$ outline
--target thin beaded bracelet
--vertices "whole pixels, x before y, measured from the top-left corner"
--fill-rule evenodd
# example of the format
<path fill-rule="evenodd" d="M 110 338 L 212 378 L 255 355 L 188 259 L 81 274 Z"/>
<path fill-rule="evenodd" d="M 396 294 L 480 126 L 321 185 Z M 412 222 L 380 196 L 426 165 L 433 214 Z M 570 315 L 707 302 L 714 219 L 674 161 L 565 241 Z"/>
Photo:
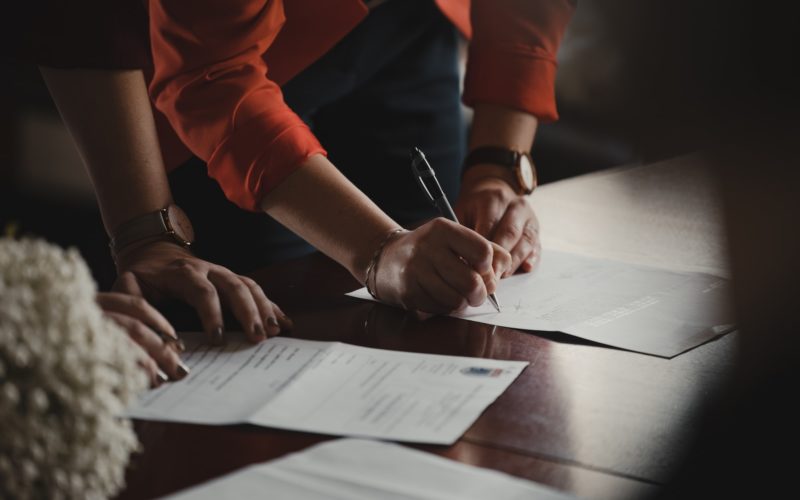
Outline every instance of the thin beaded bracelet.
<path fill-rule="evenodd" d="M 376 249 L 368 265 L 366 273 L 365 285 L 371 296 L 377 300 L 379 300 L 377 293 L 376 282 L 377 266 L 385 246 L 392 240 L 394 236 L 407 230 L 399 228 L 391 231 L 382 241 Z M 370 281 L 372 281 L 372 286 L 370 286 Z"/>

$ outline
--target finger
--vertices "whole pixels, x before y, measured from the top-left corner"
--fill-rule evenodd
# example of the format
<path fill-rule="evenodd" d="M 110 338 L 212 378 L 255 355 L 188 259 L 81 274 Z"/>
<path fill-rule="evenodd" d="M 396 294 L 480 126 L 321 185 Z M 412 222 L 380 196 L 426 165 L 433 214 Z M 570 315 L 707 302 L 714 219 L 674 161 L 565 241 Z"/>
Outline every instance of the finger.
<path fill-rule="evenodd" d="M 172 275 L 163 283 L 172 296 L 186 301 L 196 310 L 205 331 L 212 345 L 220 345 L 224 343 L 224 327 L 221 303 L 216 289 L 204 273 L 194 269 L 190 264 L 184 264 L 179 269 L 177 275 Z"/>
<path fill-rule="evenodd" d="M 431 269 L 429 272 L 422 274 L 418 277 L 418 284 L 427 292 L 428 296 L 434 298 L 436 303 L 441 306 L 440 312 L 449 312 L 462 309 L 466 307 L 468 303 L 468 296 L 453 287 L 443 278 L 438 269 Z M 466 264 L 461 263 L 462 272 L 466 269 L 477 277 L 477 273 L 472 272 Z"/>
<path fill-rule="evenodd" d="M 246 335 L 251 342 L 257 343 L 266 339 L 266 332 L 259 309 L 253 297 L 252 291 L 242 280 L 239 276 L 225 268 L 215 267 L 209 271 L 208 278 L 211 283 L 216 286 L 222 297 L 231 309 L 244 330 Z"/>
<path fill-rule="evenodd" d="M 431 286 L 430 281 L 433 280 L 429 277 L 422 280 L 414 280 L 409 286 L 410 299 L 404 302 L 404 306 L 410 310 L 415 310 L 435 314 L 439 314 L 448 313 L 456 308 L 455 302 L 448 303 L 439 296 L 433 291 L 429 291 L 430 288 L 436 288 Z M 456 293 L 455 301 L 464 301 Z"/>
<path fill-rule="evenodd" d="M 538 266 L 541 259 L 541 246 L 538 242 L 534 247 L 533 251 L 529 257 L 521 264 L 520 268 L 525 272 L 531 272 Z"/>
<path fill-rule="evenodd" d="M 113 291 L 136 296 L 143 296 L 141 288 L 135 275 L 131 271 L 126 271 L 119 275 L 112 287 Z"/>
<path fill-rule="evenodd" d="M 485 300 L 486 292 L 486 288 L 484 282 L 484 278 L 472 269 L 467 263 L 451 254 L 449 255 L 438 255 L 434 257 L 434 269 L 431 271 L 436 274 L 444 284 L 453 291 L 464 304 L 475 305 L 480 305 L 482 302 L 481 297 Z M 455 301 L 449 300 L 449 304 L 455 304 Z M 423 276 L 431 273 L 422 273 Z"/>
<path fill-rule="evenodd" d="M 104 315 L 116 324 L 122 329 L 127 341 L 129 344 L 128 349 L 133 350 L 137 365 L 145 372 L 151 388 L 157 387 L 163 383 L 163 378 L 158 376 L 162 373 L 153 359 L 137 344 L 130 337 L 125 329 L 108 312 L 104 312 Z"/>
<path fill-rule="evenodd" d="M 144 323 L 151 328 L 161 332 L 177 340 L 177 335 L 173 327 L 166 318 L 143 298 L 139 296 L 113 292 L 99 292 L 96 297 L 96 301 L 105 311 L 116 312 L 133 317 Z"/>
<path fill-rule="evenodd" d="M 172 380 L 178 380 L 185 377 L 190 370 L 182 363 L 178 354 L 164 343 L 158 335 L 145 324 L 133 317 L 114 312 L 108 312 L 108 316 L 125 330 L 133 341 L 140 346 L 165 374 Z M 163 376 L 158 376 L 162 381 L 166 381 Z"/>
<path fill-rule="evenodd" d="M 492 241 L 493 257 L 492 265 L 494 273 L 494 277 L 497 279 L 504 277 L 506 275 L 512 264 L 512 258 L 511 253 Z"/>
<path fill-rule="evenodd" d="M 471 266 L 476 271 L 481 274 L 491 271 L 492 259 L 492 248 L 489 241 L 470 229 L 448 220 L 442 218 L 438 218 L 428 224 L 433 224 L 432 230 L 445 237 L 446 244 L 455 255 L 464 258 Z"/>
<path fill-rule="evenodd" d="M 160 377 L 160 371 L 155 362 L 150 357 L 145 354 L 140 358 L 137 361 L 138 366 L 143 369 L 148 377 L 150 388 L 156 388 L 164 383 L 163 377 Z"/>
<path fill-rule="evenodd" d="M 509 251 L 515 247 L 523 236 L 524 229 L 533 222 L 533 213 L 532 209 L 525 200 L 519 200 L 509 204 L 504 215 L 498 224 L 491 240 Z"/>
<path fill-rule="evenodd" d="M 260 313 L 262 320 L 266 326 L 267 336 L 276 336 L 281 330 L 290 331 L 293 327 L 293 323 L 283 311 L 278 306 L 268 299 L 260 285 L 250 278 L 245 276 L 240 276 L 245 285 L 249 287 Z M 273 318 L 272 322 L 269 318 Z M 277 323 L 277 328 L 274 324 Z"/>
<path fill-rule="evenodd" d="M 294 324 L 292 320 L 282 311 L 278 305 L 273 303 L 273 307 L 277 314 L 278 323 L 282 330 L 290 331 L 294 328 Z"/>
<path fill-rule="evenodd" d="M 528 225 L 522 232 L 522 236 L 519 240 L 516 246 L 512 249 L 511 254 L 512 260 L 507 275 L 513 274 L 525 262 L 530 258 L 534 251 L 538 238 L 532 226 Z"/>
<path fill-rule="evenodd" d="M 474 217 L 474 225 L 472 226 L 476 232 L 488 239 L 493 235 L 496 227 L 503 215 L 505 210 L 505 203 L 498 197 L 490 197 L 488 198 L 483 198 L 476 209 L 476 213 Z"/>

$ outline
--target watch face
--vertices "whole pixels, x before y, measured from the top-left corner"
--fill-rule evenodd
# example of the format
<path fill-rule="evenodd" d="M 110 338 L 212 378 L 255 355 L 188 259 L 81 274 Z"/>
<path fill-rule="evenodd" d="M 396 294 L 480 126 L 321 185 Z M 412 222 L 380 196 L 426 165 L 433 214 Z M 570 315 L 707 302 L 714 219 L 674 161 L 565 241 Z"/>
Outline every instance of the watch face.
<path fill-rule="evenodd" d="M 520 156 L 517 170 L 519 183 L 526 193 L 530 193 L 536 186 L 536 177 L 534 168 L 527 153 Z"/>
<path fill-rule="evenodd" d="M 184 241 L 184 244 L 188 244 L 194 242 L 194 235 L 193 228 L 185 212 L 177 206 L 173 204 L 167 208 L 167 216 L 172 230 L 174 231 L 176 236 Z"/>

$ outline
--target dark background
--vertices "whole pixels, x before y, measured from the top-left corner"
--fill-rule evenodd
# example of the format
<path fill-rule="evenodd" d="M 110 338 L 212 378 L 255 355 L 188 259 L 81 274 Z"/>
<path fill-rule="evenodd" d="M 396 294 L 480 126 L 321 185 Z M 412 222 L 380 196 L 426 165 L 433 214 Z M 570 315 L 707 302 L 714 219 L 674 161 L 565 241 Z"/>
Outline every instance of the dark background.
<path fill-rule="evenodd" d="M 562 46 L 557 92 L 562 120 L 540 128 L 533 152 L 543 183 L 625 163 L 647 163 L 698 150 L 718 151 L 715 168 L 725 194 L 736 294 L 735 300 L 742 327 L 740 362 L 726 392 L 710 398 L 707 411 L 692 431 L 697 443 L 664 495 L 668 498 L 776 498 L 791 490 L 796 461 L 797 437 L 798 413 L 795 407 L 800 357 L 796 311 L 800 310 L 800 251 L 798 189 L 800 166 L 797 155 L 800 18 L 790 2 L 582 0 Z M 21 233 L 38 235 L 62 245 L 77 246 L 89 261 L 102 288 L 114 280 L 106 239 L 86 176 L 35 67 L 18 64 L 0 66 L 0 230 L 13 221 Z M 6 21 L 15 21 L 14 13 L 6 12 Z"/>
<path fill-rule="evenodd" d="M 797 60 L 797 30 L 792 13 L 773 5 L 766 6 L 756 2 L 715 2 L 611 0 L 581 0 L 561 47 L 557 88 L 561 121 L 540 127 L 532 152 L 543 183 L 622 164 L 649 163 L 747 136 L 746 129 L 756 123 L 775 122 L 797 110 L 795 91 L 798 82 L 790 70 Z M 61 245 L 78 247 L 90 264 L 102 289 L 111 285 L 114 274 L 90 183 L 35 66 L 17 61 L 0 65 L 0 230 L 12 221 L 21 233 L 38 235 Z M 16 24 L 15 29 L 3 29 L 5 46 L 13 45 L 20 32 L 33 33 L 19 27 L 36 18 L 36 1 L 18 12 L 9 12 L 4 22 Z"/>

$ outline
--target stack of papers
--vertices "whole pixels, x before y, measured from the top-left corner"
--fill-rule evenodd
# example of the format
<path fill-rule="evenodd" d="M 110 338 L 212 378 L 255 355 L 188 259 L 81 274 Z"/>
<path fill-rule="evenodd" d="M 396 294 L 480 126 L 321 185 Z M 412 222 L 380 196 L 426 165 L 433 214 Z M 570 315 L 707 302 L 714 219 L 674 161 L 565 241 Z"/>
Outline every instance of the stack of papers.
<path fill-rule="evenodd" d="M 336 342 L 324 342 L 276 337 L 254 346 L 241 337 L 221 348 L 203 345 L 204 336 L 199 334 L 182 335 L 188 347 L 184 360 L 191 370 L 190 376 L 181 381 L 164 385 L 147 393 L 127 414 L 134 418 L 206 424 L 248 423 L 270 427 L 338 435 L 373 437 L 393 440 L 437 444 L 450 444 L 456 441 L 491 403 L 511 384 L 529 363 L 523 362 L 390 351 L 355 346 Z"/>
<path fill-rule="evenodd" d="M 482 469 L 397 445 L 358 439 L 341 439 L 321 444 L 277 460 L 252 466 L 169 497 L 175 500 L 215 500 L 223 498 L 289 498 L 299 500 L 372 500 L 377 499 L 398 500 L 403 499 L 436 500 L 566 500 L 574 497 L 535 483 L 490 470 Z"/>
<path fill-rule="evenodd" d="M 534 272 L 516 275 L 500 281 L 496 294 L 501 306 L 501 313 L 496 312 L 488 302 L 480 307 L 467 309 L 450 315 L 463 319 L 523 330 L 558 331 L 600 343 L 633 351 L 670 358 L 734 329 L 734 320 L 729 297 L 730 285 L 728 280 L 704 273 L 680 272 L 549 250 L 543 253 L 542 261 Z M 363 288 L 347 295 L 368 300 L 374 300 Z"/>

